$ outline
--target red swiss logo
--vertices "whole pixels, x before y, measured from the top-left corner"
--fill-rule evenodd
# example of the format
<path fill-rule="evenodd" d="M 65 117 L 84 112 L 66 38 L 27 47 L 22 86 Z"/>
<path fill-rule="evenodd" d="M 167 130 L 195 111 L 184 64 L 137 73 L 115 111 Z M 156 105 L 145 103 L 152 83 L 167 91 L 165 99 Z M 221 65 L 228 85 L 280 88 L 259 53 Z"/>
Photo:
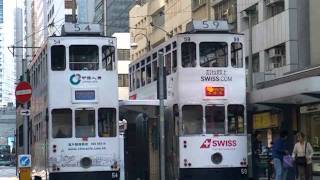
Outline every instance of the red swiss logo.
<path fill-rule="evenodd" d="M 205 140 L 200 147 L 200 149 L 207 149 L 211 147 L 236 147 L 237 145 L 237 140 L 233 140 L 231 139 L 227 140 L 223 140 L 209 139 L 205 139 Z"/>

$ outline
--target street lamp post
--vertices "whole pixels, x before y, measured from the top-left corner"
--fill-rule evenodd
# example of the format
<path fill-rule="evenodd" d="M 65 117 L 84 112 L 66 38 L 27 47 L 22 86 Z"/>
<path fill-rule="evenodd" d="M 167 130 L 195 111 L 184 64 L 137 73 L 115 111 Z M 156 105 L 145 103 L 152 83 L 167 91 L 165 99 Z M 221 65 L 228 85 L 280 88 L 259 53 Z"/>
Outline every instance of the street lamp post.
<path fill-rule="evenodd" d="M 160 105 L 159 110 L 159 117 L 160 135 L 160 178 L 161 176 L 160 180 L 165 180 L 165 143 L 164 122 L 164 67 L 163 52 L 159 52 L 159 88 L 159 101 Z"/>
<path fill-rule="evenodd" d="M 146 39 L 147 46 L 147 50 L 150 51 L 151 49 L 151 45 L 149 40 L 147 36 L 146 35 L 146 34 L 141 33 L 137 33 L 134 37 L 134 43 L 131 44 L 132 49 L 133 48 L 135 48 L 139 45 L 136 43 L 136 37 L 139 35 L 141 35 L 145 37 Z"/>

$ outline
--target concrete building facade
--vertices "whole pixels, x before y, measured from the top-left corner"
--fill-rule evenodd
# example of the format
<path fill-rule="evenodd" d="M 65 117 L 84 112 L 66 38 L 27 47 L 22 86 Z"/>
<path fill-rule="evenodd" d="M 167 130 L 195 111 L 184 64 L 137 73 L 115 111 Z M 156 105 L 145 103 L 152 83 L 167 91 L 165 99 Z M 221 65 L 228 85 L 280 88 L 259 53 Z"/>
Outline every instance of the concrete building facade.
<path fill-rule="evenodd" d="M 151 48 L 155 47 L 165 41 L 171 35 L 184 32 L 186 24 L 192 19 L 191 0 L 157 0 L 155 1 L 145 1 L 140 3 L 136 5 L 130 10 L 129 15 L 129 22 L 131 38 L 131 42 L 137 43 L 137 48 L 131 50 L 131 60 L 137 59 L 146 53 L 149 50 L 148 43 L 149 40 Z"/>
<path fill-rule="evenodd" d="M 94 22 L 97 23 L 101 24 L 102 27 L 106 36 L 111 36 L 115 33 L 122 32 L 129 32 L 129 22 L 128 18 L 130 9 L 135 2 L 134 0 L 110 0 L 106 1 L 102 0 L 95 0 L 95 15 Z"/>

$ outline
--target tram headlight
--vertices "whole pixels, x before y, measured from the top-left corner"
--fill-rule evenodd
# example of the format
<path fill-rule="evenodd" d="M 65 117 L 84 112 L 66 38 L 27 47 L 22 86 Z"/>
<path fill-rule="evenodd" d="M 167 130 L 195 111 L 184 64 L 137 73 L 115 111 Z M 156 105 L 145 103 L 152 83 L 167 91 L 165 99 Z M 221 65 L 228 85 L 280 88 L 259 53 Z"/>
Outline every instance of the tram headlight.
<path fill-rule="evenodd" d="M 211 161 L 215 164 L 220 164 L 222 162 L 223 158 L 221 153 L 214 153 L 211 157 Z"/>
<path fill-rule="evenodd" d="M 92 159 L 88 157 L 85 157 L 81 159 L 80 162 L 81 167 L 85 168 L 86 169 L 91 167 L 92 165 Z"/>

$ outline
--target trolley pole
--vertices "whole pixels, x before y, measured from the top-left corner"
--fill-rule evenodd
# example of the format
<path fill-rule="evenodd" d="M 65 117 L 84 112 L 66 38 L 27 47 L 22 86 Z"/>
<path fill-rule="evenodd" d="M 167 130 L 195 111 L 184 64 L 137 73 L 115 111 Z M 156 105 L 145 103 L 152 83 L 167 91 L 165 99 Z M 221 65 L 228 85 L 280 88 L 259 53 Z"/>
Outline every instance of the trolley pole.
<path fill-rule="evenodd" d="M 164 124 L 164 75 L 164 61 L 163 54 L 161 51 L 159 54 L 159 79 L 158 77 L 159 83 L 159 99 L 160 103 L 159 112 L 159 118 L 160 124 L 159 122 L 160 132 L 159 130 L 160 134 L 160 180 L 165 180 L 165 143 Z"/>

